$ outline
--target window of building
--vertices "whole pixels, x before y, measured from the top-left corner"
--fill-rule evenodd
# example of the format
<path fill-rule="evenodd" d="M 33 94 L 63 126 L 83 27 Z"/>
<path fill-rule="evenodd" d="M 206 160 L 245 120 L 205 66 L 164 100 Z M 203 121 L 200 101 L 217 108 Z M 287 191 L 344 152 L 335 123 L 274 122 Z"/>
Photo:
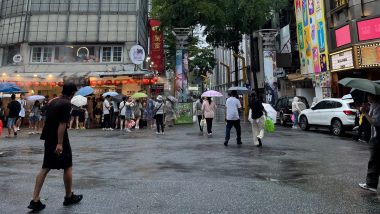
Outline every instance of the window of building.
<path fill-rule="evenodd" d="M 31 62 L 34 63 L 52 63 L 53 61 L 53 48 L 51 47 L 33 47 L 32 50 L 32 57 Z"/>
<path fill-rule="evenodd" d="M 101 62 L 122 62 L 123 55 L 123 51 L 122 47 L 118 46 L 114 46 L 116 47 L 102 47 L 101 50 Z"/>

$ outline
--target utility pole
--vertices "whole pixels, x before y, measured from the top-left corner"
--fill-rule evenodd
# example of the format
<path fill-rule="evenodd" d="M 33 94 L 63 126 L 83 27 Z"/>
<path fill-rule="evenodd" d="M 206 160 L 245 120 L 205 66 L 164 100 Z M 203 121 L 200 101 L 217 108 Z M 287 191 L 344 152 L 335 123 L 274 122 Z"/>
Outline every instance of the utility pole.
<path fill-rule="evenodd" d="M 253 74 L 253 80 L 254 90 L 257 95 L 259 92 L 258 86 L 257 71 L 258 68 L 254 68 L 254 63 L 256 54 L 255 53 L 255 48 L 258 48 L 254 41 L 253 35 L 253 32 L 249 34 L 250 39 L 250 60 L 251 66 L 250 64 L 250 69 Z"/>

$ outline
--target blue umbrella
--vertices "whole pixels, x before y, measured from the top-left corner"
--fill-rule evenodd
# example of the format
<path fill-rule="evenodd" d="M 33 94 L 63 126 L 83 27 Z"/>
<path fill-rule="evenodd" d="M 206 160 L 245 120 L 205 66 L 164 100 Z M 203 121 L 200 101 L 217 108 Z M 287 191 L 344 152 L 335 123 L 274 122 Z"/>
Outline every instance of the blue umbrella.
<path fill-rule="evenodd" d="M 17 86 L 13 83 L 1 83 L 0 86 L 0 92 L 5 93 L 26 93 L 26 92 Z"/>
<path fill-rule="evenodd" d="M 88 86 L 84 87 L 83 87 L 79 89 L 75 95 L 88 96 L 94 93 L 94 89 L 92 87 Z"/>

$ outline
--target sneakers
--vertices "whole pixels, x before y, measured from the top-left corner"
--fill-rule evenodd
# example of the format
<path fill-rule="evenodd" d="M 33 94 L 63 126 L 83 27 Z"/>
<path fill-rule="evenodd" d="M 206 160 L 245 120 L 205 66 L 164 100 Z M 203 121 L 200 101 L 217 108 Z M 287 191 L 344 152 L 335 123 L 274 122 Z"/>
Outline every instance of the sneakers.
<path fill-rule="evenodd" d="M 110 128 L 107 130 L 112 131 L 115 129 Z"/>
<path fill-rule="evenodd" d="M 30 209 L 34 212 L 40 211 L 44 209 L 47 206 L 44 204 L 42 204 L 40 200 L 38 202 L 34 202 L 32 199 L 28 207 L 26 207 Z"/>
<path fill-rule="evenodd" d="M 126 132 L 130 132 L 132 131 L 128 128 L 126 128 L 125 130 Z"/>
<path fill-rule="evenodd" d="M 63 204 L 64 206 L 68 206 L 70 205 L 79 203 L 83 198 L 83 195 L 75 195 L 73 192 L 70 197 L 65 197 L 64 200 Z"/>
<path fill-rule="evenodd" d="M 372 187 L 370 187 L 365 183 L 359 183 L 359 186 L 363 189 L 373 192 L 377 192 L 377 189 Z"/>
<path fill-rule="evenodd" d="M 102 128 L 103 131 L 106 131 L 106 128 Z"/>
<path fill-rule="evenodd" d="M 226 140 L 224 143 L 224 146 L 228 147 L 226 146 L 228 146 L 228 142 Z"/>
<path fill-rule="evenodd" d="M 259 145 L 258 143 L 257 147 L 262 147 L 262 141 L 259 137 L 258 139 Z"/>
<path fill-rule="evenodd" d="M 156 132 L 156 135 L 160 135 L 161 133 L 160 132 Z"/>

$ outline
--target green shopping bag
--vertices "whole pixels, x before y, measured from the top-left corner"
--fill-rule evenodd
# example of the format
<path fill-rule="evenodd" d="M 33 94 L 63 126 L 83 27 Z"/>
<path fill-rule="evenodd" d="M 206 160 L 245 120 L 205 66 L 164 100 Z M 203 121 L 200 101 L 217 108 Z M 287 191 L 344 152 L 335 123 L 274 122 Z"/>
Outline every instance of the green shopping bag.
<path fill-rule="evenodd" d="M 265 126 L 265 131 L 269 133 L 273 133 L 275 130 L 275 126 L 273 121 L 271 120 L 273 119 L 267 118 L 265 121 L 264 128 Z"/>

